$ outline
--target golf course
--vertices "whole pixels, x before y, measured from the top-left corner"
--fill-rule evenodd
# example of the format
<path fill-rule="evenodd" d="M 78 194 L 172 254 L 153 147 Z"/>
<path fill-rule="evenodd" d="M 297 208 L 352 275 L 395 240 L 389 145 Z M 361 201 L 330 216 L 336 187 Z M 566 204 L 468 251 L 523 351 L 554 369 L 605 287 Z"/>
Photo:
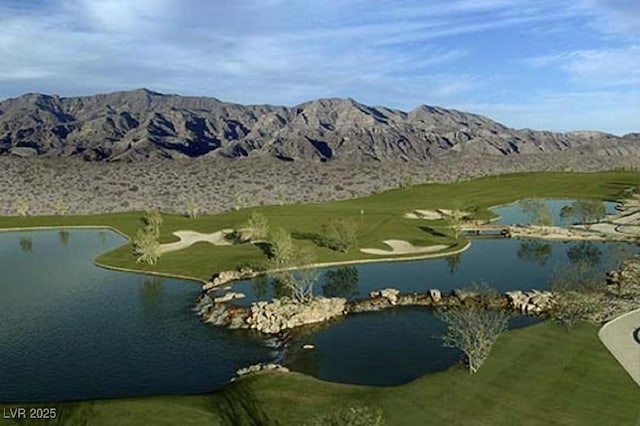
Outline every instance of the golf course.
<path fill-rule="evenodd" d="M 454 425 L 636 425 L 640 420 L 640 389 L 598 339 L 599 324 L 581 321 L 571 328 L 546 320 L 529 326 L 504 332 L 496 342 L 486 363 L 475 375 L 459 364 L 397 386 L 352 385 L 325 381 L 296 372 L 262 372 L 243 377 L 212 393 L 192 395 L 167 395 L 43 403 L 0 404 L 6 410 L 18 407 L 56 407 L 59 415 L 54 421 L 0 419 L 0 424 L 181 425 L 211 424 L 248 425 L 306 425 L 335 423 L 313 423 L 324 414 L 360 407 L 367 410 L 380 410 L 387 425 L 449 424 Z M 0 231 L 24 231 L 54 228 L 109 228 L 127 238 L 126 242 L 99 255 L 94 262 L 102 268 L 185 279 L 205 284 L 221 272 L 248 267 L 258 271 L 267 268 L 269 257 L 263 246 L 250 242 L 228 243 L 216 232 L 241 229 L 255 212 L 265 216 L 271 228 L 282 228 L 291 234 L 297 246 L 313 254 L 315 265 L 323 266 L 428 259 L 463 252 L 471 243 L 464 235 L 453 233 L 447 217 L 411 218 L 412 212 L 467 211 L 471 222 L 484 223 L 497 218 L 490 208 L 526 199 L 589 199 L 621 202 L 640 182 L 640 173 L 626 170 L 592 173 L 546 172 L 492 176 L 448 184 L 432 183 L 393 190 L 367 197 L 325 203 L 258 206 L 191 218 L 184 214 L 163 212 L 158 242 L 169 247 L 153 265 L 135 261 L 132 241 L 143 225 L 144 212 L 128 212 L 97 215 L 0 216 Z M 357 223 L 357 245 L 344 252 L 317 245 L 315 236 L 322 233 L 323 225 L 338 217 Z"/>

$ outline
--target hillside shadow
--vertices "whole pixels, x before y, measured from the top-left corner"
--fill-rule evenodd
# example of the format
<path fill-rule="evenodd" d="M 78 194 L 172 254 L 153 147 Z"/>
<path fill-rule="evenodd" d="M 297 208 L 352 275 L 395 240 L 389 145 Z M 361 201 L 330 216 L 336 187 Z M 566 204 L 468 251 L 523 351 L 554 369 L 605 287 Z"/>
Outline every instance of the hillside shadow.
<path fill-rule="evenodd" d="M 210 401 L 210 409 L 218 418 L 221 425 L 238 426 L 276 426 L 282 424 L 268 415 L 257 399 L 255 394 L 248 385 L 240 383 L 235 383 L 212 395 Z"/>

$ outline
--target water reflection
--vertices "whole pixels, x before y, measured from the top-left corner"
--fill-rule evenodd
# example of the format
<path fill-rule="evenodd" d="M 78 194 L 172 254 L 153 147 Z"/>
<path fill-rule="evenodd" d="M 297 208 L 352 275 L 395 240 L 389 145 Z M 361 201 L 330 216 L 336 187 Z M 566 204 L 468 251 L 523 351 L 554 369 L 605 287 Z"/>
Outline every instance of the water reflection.
<path fill-rule="evenodd" d="M 19 238 L 19 244 L 22 251 L 26 253 L 32 253 L 33 251 L 33 240 L 30 234 Z"/>
<path fill-rule="evenodd" d="M 322 292 L 325 297 L 335 297 L 350 298 L 359 294 L 358 287 L 359 278 L 357 269 L 353 266 L 346 266 L 325 272 L 324 277 L 324 282 L 322 285 Z"/>
<path fill-rule="evenodd" d="M 64 229 L 58 231 L 58 236 L 59 240 L 64 246 L 68 245 L 68 244 L 70 237 L 70 233 L 68 230 Z"/>
<path fill-rule="evenodd" d="M 152 313 L 156 312 L 160 303 L 159 303 L 163 296 L 163 281 L 161 277 L 150 276 L 145 278 L 143 283 L 140 287 L 139 292 L 144 310 L 148 313 Z"/>
<path fill-rule="evenodd" d="M 572 264 L 585 263 L 591 265 L 600 265 L 602 262 L 602 252 L 593 242 L 587 241 L 582 241 L 568 248 L 566 254 Z"/>
<path fill-rule="evenodd" d="M 521 242 L 518 248 L 517 255 L 519 259 L 541 266 L 541 267 L 546 265 L 553 252 L 553 249 L 551 244 L 533 240 Z"/>
<path fill-rule="evenodd" d="M 460 266 L 462 255 L 459 253 L 454 255 L 446 257 L 445 259 L 447 263 L 449 271 L 453 276 Z"/>

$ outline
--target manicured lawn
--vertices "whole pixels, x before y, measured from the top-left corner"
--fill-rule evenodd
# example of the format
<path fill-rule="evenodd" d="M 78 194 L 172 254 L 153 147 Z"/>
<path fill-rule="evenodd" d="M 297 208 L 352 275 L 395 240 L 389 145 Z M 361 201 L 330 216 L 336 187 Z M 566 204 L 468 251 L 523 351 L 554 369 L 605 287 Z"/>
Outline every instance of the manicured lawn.
<path fill-rule="evenodd" d="M 325 413 L 343 407 L 362 405 L 382 407 L 388 425 L 636 425 L 640 417 L 640 389 L 622 369 L 597 338 L 595 325 L 582 323 L 570 331 L 553 323 L 547 322 L 505 333 L 498 341 L 488 361 L 476 375 L 471 376 L 460 365 L 443 372 L 426 376 L 406 385 L 394 387 L 372 387 L 354 386 L 325 382 L 296 373 L 265 373 L 243 379 L 212 395 L 139 398 L 79 403 L 75 408 L 79 416 L 91 419 L 89 425 L 163 425 L 220 424 L 217 418 L 221 414 L 233 424 L 242 424 L 248 413 L 269 420 L 267 424 L 300 425 L 318 413 Z"/>
<path fill-rule="evenodd" d="M 404 219 L 401 215 L 416 209 L 452 208 L 459 201 L 464 208 L 474 210 L 477 218 L 488 218 L 492 216 L 487 207 L 529 197 L 554 197 L 615 199 L 621 195 L 623 189 L 638 183 L 640 174 L 633 172 L 605 172 L 601 173 L 530 173 L 499 176 L 452 184 L 428 184 L 351 200 L 318 204 L 300 204 L 281 206 L 266 206 L 191 219 L 175 215 L 165 215 L 161 238 L 162 244 L 178 240 L 171 233 L 178 230 L 192 230 L 202 232 L 213 232 L 221 229 L 241 226 L 254 210 L 266 215 L 272 226 L 281 226 L 292 232 L 303 233 L 318 232 L 322 224 L 334 217 L 349 217 L 359 222 L 358 246 L 363 247 L 388 248 L 380 242 L 386 239 L 403 239 L 417 245 L 450 244 L 454 250 L 467 243 L 462 239 L 456 241 L 447 235 L 446 224 L 441 221 L 432 222 Z M 144 271 L 152 271 L 192 277 L 206 281 L 216 272 L 235 268 L 244 264 L 257 265 L 265 262 L 265 255 L 259 248 L 248 244 L 226 247 L 216 247 L 206 243 L 199 243 L 187 249 L 165 254 L 155 267 L 136 263 L 129 243 L 101 256 L 96 260 L 102 264 Z M 0 217 L 0 228 L 42 226 L 100 225 L 113 226 L 131 237 L 141 225 L 141 212 L 83 216 Z M 346 255 L 317 247 L 309 240 L 303 238 L 298 242 L 313 249 L 319 262 L 331 262 L 378 258 L 353 249 Z"/>

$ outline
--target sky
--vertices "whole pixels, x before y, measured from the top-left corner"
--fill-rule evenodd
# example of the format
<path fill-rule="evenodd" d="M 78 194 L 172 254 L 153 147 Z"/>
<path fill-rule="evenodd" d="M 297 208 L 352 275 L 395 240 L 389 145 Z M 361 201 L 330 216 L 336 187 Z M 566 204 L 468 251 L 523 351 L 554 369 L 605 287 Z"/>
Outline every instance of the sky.
<path fill-rule="evenodd" d="M 640 0 L 163 0 L 0 0 L 0 99 L 33 92 L 74 96 L 145 87 L 159 92 L 215 97 L 225 101 L 249 104 L 275 104 L 291 106 L 314 98 L 349 97 L 363 103 L 410 110 L 424 103 L 483 114 L 512 127 L 560 131 L 599 130 L 620 134 L 640 131 Z"/>

